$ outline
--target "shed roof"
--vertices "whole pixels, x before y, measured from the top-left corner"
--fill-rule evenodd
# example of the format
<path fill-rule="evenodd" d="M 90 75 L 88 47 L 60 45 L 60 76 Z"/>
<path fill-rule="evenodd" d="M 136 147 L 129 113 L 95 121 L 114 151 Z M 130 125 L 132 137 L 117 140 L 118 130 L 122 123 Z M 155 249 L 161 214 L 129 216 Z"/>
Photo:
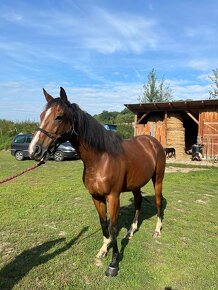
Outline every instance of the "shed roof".
<path fill-rule="evenodd" d="M 125 104 L 126 107 L 134 113 L 140 112 L 144 112 L 165 111 L 175 111 L 192 110 L 203 111 L 207 109 L 213 110 L 217 112 L 218 112 L 218 99 L 210 99 L 206 100 L 179 101 L 167 102 L 161 102 L 147 103 L 129 104 Z"/>

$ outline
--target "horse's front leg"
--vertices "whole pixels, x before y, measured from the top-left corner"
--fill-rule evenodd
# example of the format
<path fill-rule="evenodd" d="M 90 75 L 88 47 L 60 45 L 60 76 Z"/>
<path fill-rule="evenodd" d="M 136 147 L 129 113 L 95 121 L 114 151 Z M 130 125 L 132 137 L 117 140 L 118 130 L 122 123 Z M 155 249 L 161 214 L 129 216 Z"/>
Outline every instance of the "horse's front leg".
<path fill-rule="evenodd" d="M 100 222 L 102 230 L 103 236 L 103 244 L 96 256 L 98 259 L 106 256 L 108 251 L 108 246 L 110 245 L 111 241 L 110 235 L 109 234 L 107 218 L 107 213 L 106 202 L 105 197 L 95 194 L 92 196 L 93 201 L 99 215 Z"/>
<path fill-rule="evenodd" d="M 112 250 L 112 260 L 108 268 L 105 273 L 107 277 L 108 276 L 116 276 L 118 273 L 119 267 L 119 253 L 117 243 L 118 223 L 118 217 L 120 205 L 119 195 L 115 194 L 117 195 L 110 194 L 108 197 L 109 207 L 110 215 L 110 219 L 109 232 L 111 240 L 113 252 Z"/>
<path fill-rule="evenodd" d="M 135 213 L 133 221 L 131 227 L 127 232 L 125 236 L 126 239 L 130 239 L 132 238 L 135 231 L 137 231 L 138 227 L 138 220 L 141 207 L 142 201 L 142 197 L 140 188 L 133 191 L 135 207 Z"/>

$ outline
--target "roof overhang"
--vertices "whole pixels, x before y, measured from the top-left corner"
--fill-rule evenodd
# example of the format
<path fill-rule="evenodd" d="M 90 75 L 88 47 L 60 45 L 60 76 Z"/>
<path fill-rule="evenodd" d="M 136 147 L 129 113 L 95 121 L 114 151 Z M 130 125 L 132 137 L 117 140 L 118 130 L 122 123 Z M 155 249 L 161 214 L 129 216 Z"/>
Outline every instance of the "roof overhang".
<path fill-rule="evenodd" d="M 145 112 L 166 111 L 185 111 L 189 110 L 202 111 L 209 109 L 218 112 L 218 99 L 209 99 L 207 100 L 186 101 L 161 102 L 147 103 L 129 104 L 125 104 L 126 107 L 134 113 L 141 112 Z"/>

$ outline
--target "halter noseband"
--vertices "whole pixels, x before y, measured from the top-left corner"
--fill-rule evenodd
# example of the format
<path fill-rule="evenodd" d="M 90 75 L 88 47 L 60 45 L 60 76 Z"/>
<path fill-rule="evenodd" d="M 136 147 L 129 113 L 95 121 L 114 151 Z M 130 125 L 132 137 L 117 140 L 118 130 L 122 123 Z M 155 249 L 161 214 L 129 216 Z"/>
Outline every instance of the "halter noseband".
<path fill-rule="evenodd" d="M 42 128 L 39 127 L 35 130 L 38 131 L 39 131 L 43 133 L 48 137 L 54 141 L 56 141 L 59 137 L 52 136 L 54 135 L 58 136 L 56 134 L 52 133 L 50 133 Z"/>

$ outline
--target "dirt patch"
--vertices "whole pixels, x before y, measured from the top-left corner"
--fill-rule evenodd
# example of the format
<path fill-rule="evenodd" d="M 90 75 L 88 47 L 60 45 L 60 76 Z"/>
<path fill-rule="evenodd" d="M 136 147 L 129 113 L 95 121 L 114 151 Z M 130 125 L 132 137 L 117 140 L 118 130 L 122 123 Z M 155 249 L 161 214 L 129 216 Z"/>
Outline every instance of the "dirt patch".
<path fill-rule="evenodd" d="M 168 166 L 170 167 L 166 167 L 165 173 L 174 173 L 178 172 L 185 173 L 196 171 L 209 170 L 206 168 L 186 168 L 178 167 Z"/>
<path fill-rule="evenodd" d="M 171 158 L 166 160 L 166 163 L 173 164 L 179 164 L 190 165 L 194 166 L 193 165 L 201 167 L 201 166 L 216 167 L 218 168 L 218 162 L 209 161 L 205 160 L 199 161 L 193 161 L 188 157 L 187 157 L 183 159 L 179 159 Z"/>
<path fill-rule="evenodd" d="M 207 204 L 207 201 L 205 201 L 200 199 L 195 201 L 195 202 L 199 204 Z"/>
<path fill-rule="evenodd" d="M 2 256 L 3 261 L 4 260 L 9 258 L 15 251 L 13 247 L 11 247 L 10 243 L 6 243 L 2 242 L 0 244 L 0 252 Z"/>

